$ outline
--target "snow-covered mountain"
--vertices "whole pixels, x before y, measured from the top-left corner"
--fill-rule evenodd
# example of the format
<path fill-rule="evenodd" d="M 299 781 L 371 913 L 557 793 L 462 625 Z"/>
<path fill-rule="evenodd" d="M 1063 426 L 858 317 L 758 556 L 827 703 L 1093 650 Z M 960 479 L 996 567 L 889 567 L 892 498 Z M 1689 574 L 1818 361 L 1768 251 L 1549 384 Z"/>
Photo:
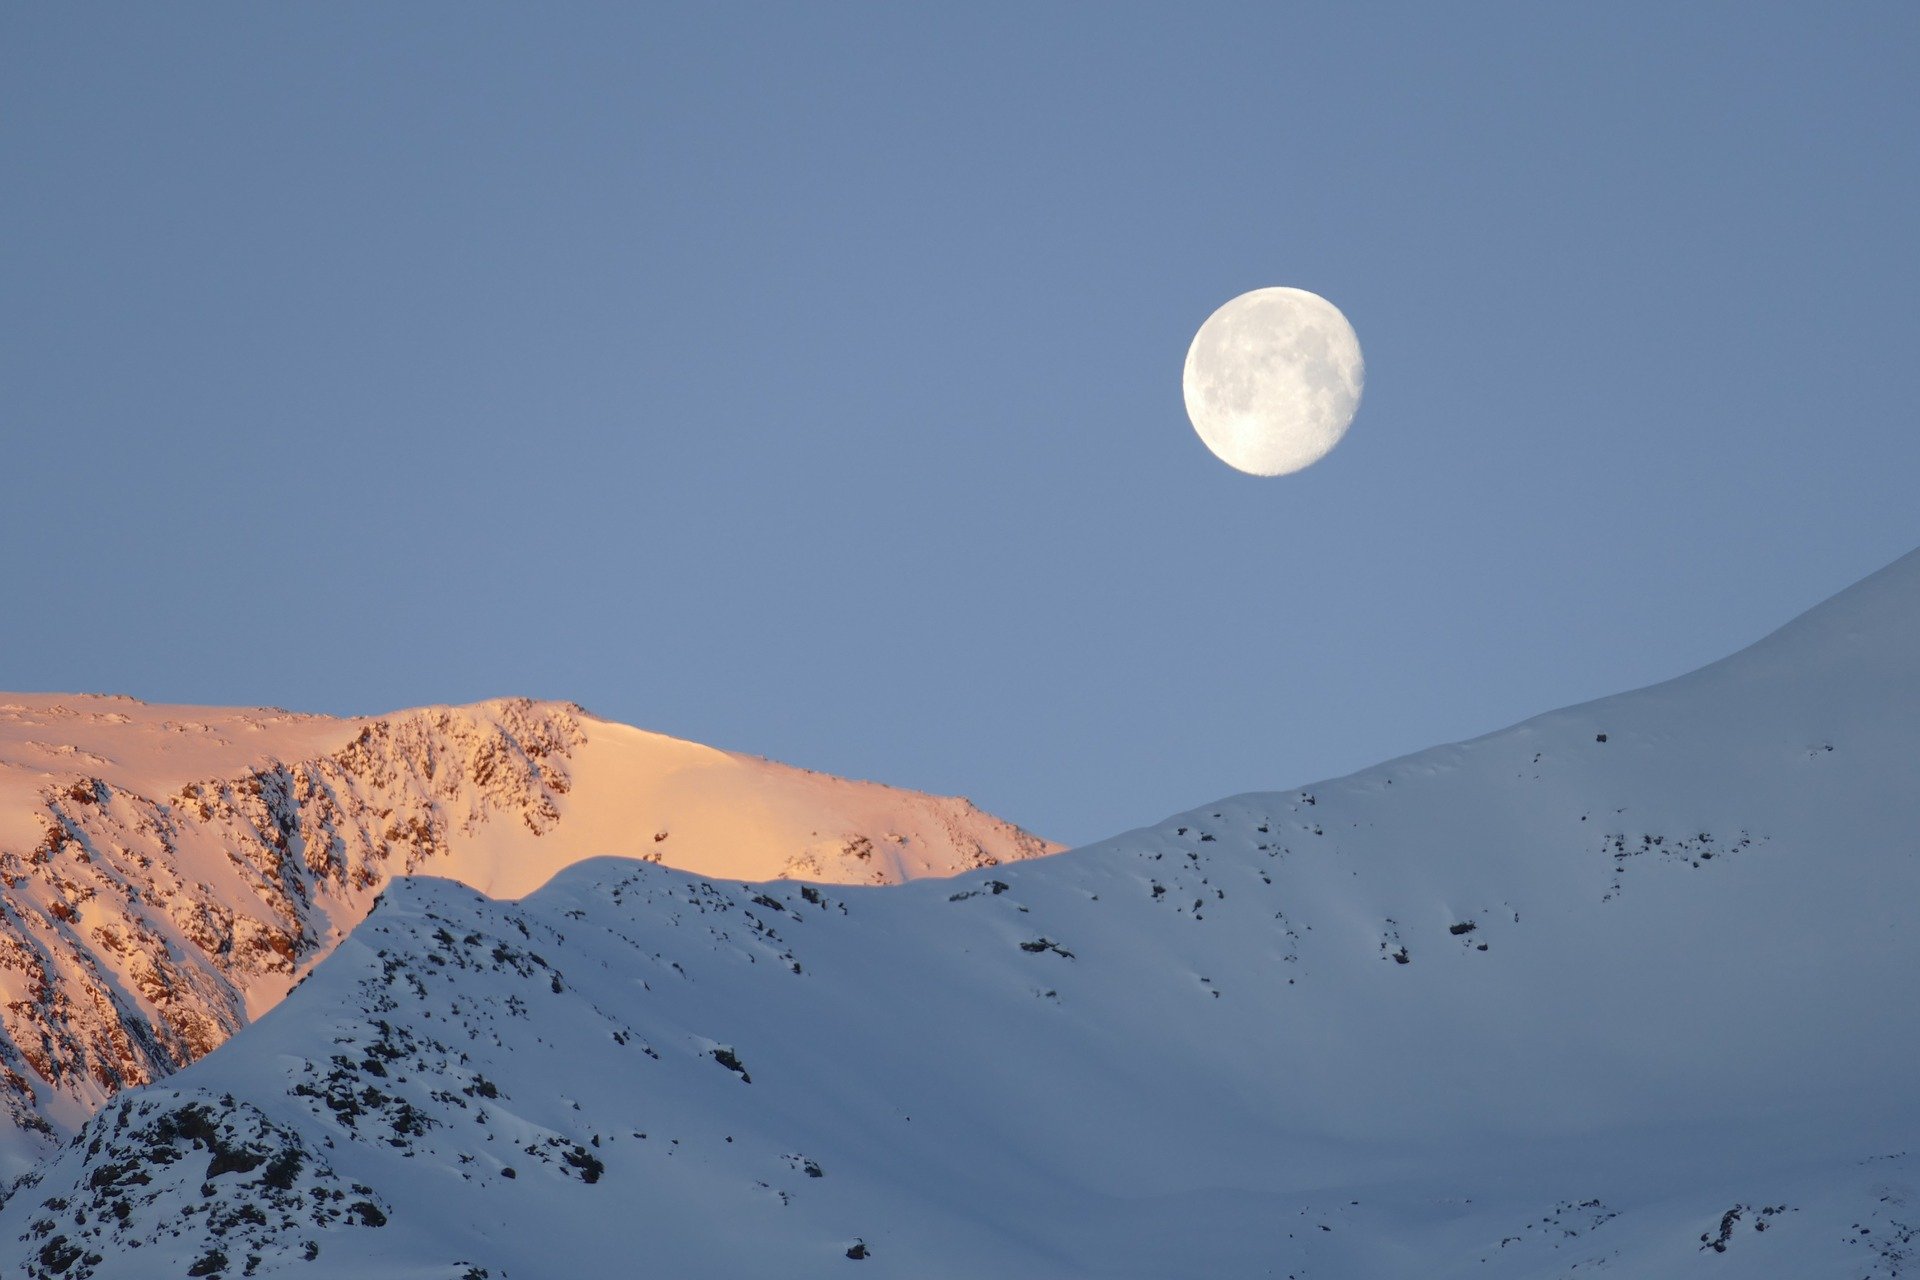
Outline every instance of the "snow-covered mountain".
<path fill-rule="evenodd" d="M 269 1007 L 362 919 L 391 876 L 429 872 L 502 896 L 521 896 L 579 859 L 610 854 L 644 859 L 715 877 L 883 883 L 981 868 L 1055 849 L 965 802 L 830 777 L 613 724 L 566 705 L 510 700 L 352 720 L 255 710 L 152 706 L 118 697 L 0 695 L 0 1106 L 0 1168 L 14 1174 L 121 1088 L 152 1082 L 205 1053 Z"/>
<path fill-rule="evenodd" d="M 1254 1277 L 1893 1277 L 1916 1272 L 1920 900 L 1920 554 L 1916 552 L 1736 656 L 1689 676 L 1295 791 L 1237 796 L 1094 846 L 949 879 L 878 887 L 744 882 L 625 860 L 582 862 L 515 903 L 436 877 L 395 880 L 371 915 L 269 1015 L 175 1078 L 119 1097 L 0 1207 L 0 1271 L 34 1277 L 295 1276 L 533 1280 L 546 1276 Z"/>

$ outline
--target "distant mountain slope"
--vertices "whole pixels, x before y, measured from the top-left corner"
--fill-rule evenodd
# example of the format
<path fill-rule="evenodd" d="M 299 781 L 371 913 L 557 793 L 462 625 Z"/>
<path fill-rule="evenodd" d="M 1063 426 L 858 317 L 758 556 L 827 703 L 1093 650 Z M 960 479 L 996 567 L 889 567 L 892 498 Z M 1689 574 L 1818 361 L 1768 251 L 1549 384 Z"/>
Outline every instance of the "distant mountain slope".
<path fill-rule="evenodd" d="M 581 863 L 516 904 L 433 878 L 406 879 L 278 1009 L 173 1080 L 120 1098 L 0 1206 L 0 1273 L 83 1280 L 170 1275 L 513 1279 L 580 1276 L 1287 1277 L 1894 1277 L 1916 1273 L 1920 936 L 1912 928 L 1920 876 L 1920 554 L 1838 596 L 1746 652 L 1687 677 L 1297 791 L 1239 796 L 1091 847 L 949 880 L 876 888 L 723 882 L 625 860 Z"/>
<path fill-rule="evenodd" d="M 0 1167 L 34 1153 L 120 1088 L 154 1081 L 206 1052 L 281 998 L 297 976 L 357 924 L 391 876 L 427 870 L 505 897 L 526 893 L 578 859 L 616 853 L 735 879 L 803 874 L 814 880 L 878 883 L 966 870 L 1053 851 L 1053 847 L 960 801 L 839 779 L 611 724 L 571 706 L 511 700 L 349 721 L 271 711 L 148 706 L 126 698 L 0 694 L 0 1101 L 12 1121 L 0 1135 Z"/>

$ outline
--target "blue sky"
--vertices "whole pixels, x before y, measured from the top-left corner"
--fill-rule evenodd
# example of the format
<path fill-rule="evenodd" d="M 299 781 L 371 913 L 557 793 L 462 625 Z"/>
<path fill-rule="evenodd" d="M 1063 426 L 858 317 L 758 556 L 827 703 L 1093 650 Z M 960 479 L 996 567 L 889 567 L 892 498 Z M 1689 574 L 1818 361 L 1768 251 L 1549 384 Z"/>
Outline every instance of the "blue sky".
<path fill-rule="evenodd" d="M 1681 672 L 1735 649 L 1916 545 L 1920 153 L 1920 10 L 1905 5 L 1796 6 L 401 6 L 9 6 L 0 21 L 0 686 L 357 713 L 515 693 L 576 700 L 608 717 L 826 770 L 967 796 L 1050 837 L 1080 843 L 1234 791 L 1294 785 Z M 1366 402 L 1341 447 L 1300 475 L 1258 481 L 1215 462 L 1185 423 L 1178 376 L 1191 333 L 1227 297 L 1271 283 L 1313 289 L 1347 312 L 1368 355 Z"/>

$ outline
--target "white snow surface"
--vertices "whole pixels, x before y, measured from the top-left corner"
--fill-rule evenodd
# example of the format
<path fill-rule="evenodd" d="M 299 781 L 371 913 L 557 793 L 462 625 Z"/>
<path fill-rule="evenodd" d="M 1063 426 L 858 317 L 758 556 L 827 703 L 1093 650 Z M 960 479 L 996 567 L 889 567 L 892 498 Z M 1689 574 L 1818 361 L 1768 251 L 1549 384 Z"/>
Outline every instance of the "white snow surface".
<path fill-rule="evenodd" d="M 1735 656 L 1689 676 L 1298 790 L 1237 796 L 1090 847 L 961 876 L 879 887 L 744 882 L 611 858 L 574 865 L 515 903 L 428 875 L 394 881 L 373 913 L 272 1012 L 191 1068 L 113 1101 L 0 1207 L 0 1274 L 81 1279 L 174 1275 L 530 1279 L 560 1275 L 1010 1277 L 1893 1277 L 1920 1273 L 1915 902 L 1920 900 L 1920 553 L 1914 553 Z"/>
<path fill-rule="evenodd" d="M 883 883 L 981 868 L 1058 849 L 965 802 L 833 777 L 606 722 L 570 705 L 509 700 L 345 720 L 271 710 L 153 706 L 122 697 L 0 694 L 0 1109 L 0 1173 L 17 1174 L 120 1088 L 155 1081 L 209 1050 L 274 1003 L 360 921 L 392 875 L 431 872 L 503 897 L 520 897 L 582 858 L 620 854 L 718 877 Z"/>

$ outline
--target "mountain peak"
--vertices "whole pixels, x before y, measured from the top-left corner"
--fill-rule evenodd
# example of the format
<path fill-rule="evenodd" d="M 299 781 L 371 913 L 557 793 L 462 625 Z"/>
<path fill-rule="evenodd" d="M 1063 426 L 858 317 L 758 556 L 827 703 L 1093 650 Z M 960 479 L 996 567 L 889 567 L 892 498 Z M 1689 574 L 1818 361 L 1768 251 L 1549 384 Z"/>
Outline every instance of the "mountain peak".
<path fill-rule="evenodd" d="M 0 1098 L 20 1135 L 73 1125 L 118 1089 L 155 1081 L 206 1052 L 270 1007 L 359 921 L 391 877 L 426 872 L 450 877 L 496 896 L 519 897 L 580 859 L 616 854 L 735 880 L 785 876 L 879 884 L 951 873 L 1054 852 L 1058 848 L 956 800 L 832 777 L 634 729 L 589 715 L 575 704 L 510 698 L 344 719 L 280 711 L 152 705 L 116 695 L 0 695 L 0 1062 Z"/>
<path fill-rule="evenodd" d="M 705 876 L 629 856 L 578 861 L 509 900 L 434 873 L 404 877 L 278 1008 L 193 1065 L 100 1111 L 0 1206 L 0 1264 L 39 1280 L 128 1280 L 155 1273 L 379 1278 L 541 1275 L 562 1252 L 582 1274 L 829 1275 L 857 1262 L 878 1275 L 1541 1277 L 1573 1274 L 1688 1276 L 1732 1253 L 1739 1275 L 1896 1277 L 1911 1268 L 1920 1111 L 1909 1082 L 1920 1029 L 1899 982 L 1920 965 L 1909 905 L 1919 894 L 1920 578 L 1911 559 L 1702 672 L 1306 787 L 1231 797 L 1090 846 L 932 881 L 831 885 Z M 680 745 L 572 719 L 582 743 L 522 753 L 566 824 L 597 749 L 609 763 L 691 759 L 677 795 L 692 808 L 751 759 L 687 757 Z M 368 737 L 430 779 L 462 757 L 454 728 L 431 721 L 435 768 L 400 746 L 412 728 Z M 759 772 L 754 787 L 804 787 L 816 777 Z"/>

